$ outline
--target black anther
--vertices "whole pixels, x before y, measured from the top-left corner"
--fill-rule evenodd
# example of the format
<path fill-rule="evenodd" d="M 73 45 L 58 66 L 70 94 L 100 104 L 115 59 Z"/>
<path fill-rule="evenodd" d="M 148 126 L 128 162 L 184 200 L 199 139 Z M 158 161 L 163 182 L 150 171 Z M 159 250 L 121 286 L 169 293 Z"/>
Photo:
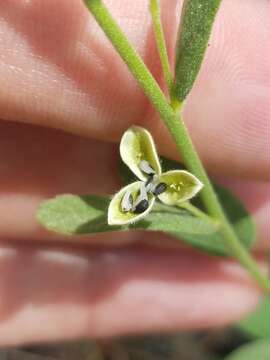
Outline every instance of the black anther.
<path fill-rule="evenodd" d="M 149 206 L 149 204 L 148 200 L 144 199 L 145 200 L 140 201 L 136 206 L 133 212 L 137 214 L 143 213 Z"/>
<path fill-rule="evenodd" d="M 152 192 L 155 196 L 157 196 L 161 194 L 166 191 L 167 187 L 167 184 L 163 183 L 159 183 L 154 189 Z"/>

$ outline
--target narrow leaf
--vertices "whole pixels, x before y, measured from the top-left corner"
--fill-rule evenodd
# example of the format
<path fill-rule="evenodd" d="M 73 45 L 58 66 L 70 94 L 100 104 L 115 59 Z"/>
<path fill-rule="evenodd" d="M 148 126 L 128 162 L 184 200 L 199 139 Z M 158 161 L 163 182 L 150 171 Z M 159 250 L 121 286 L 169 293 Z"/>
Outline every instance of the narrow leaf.
<path fill-rule="evenodd" d="M 264 339 L 266 340 L 261 340 L 245 345 L 238 349 L 229 356 L 224 359 L 226 360 L 256 360 L 254 359 L 263 360 L 269 360 L 270 358 L 270 343 L 269 339 Z"/>
<path fill-rule="evenodd" d="M 183 5 L 180 25 L 178 33 L 178 39 L 176 47 L 175 74 L 176 74 L 175 83 L 175 96 L 181 101 L 183 101 L 189 93 L 200 69 L 208 43 L 212 28 L 221 0 L 185 0 Z"/>
<path fill-rule="evenodd" d="M 155 204 L 150 214 L 144 219 L 132 225 L 126 226 L 110 226 L 107 222 L 107 216 L 110 199 L 109 197 L 102 197 L 91 195 L 87 196 L 65 195 L 61 195 L 42 203 L 39 209 L 37 217 L 39 222 L 49 230 L 68 235 L 78 235 L 95 233 L 113 231 L 125 231 L 131 229 L 141 229 L 151 231 L 160 231 L 171 234 L 178 237 L 182 237 L 182 234 L 204 234 L 206 237 L 217 230 L 215 226 L 210 222 L 203 221 L 192 216 L 184 210 L 160 204 Z"/>

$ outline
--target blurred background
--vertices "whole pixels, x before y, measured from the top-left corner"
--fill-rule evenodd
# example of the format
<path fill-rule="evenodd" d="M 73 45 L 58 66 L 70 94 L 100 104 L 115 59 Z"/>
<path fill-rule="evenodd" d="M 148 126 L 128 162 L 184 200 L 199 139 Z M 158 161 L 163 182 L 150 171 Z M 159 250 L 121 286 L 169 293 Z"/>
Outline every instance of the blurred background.
<path fill-rule="evenodd" d="M 259 306 L 255 312 L 242 321 L 230 327 L 200 332 L 185 332 L 139 337 L 124 338 L 95 342 L 85 340 L 76 342 L 31 346 L 25 346 L 21 348 L 14 348 L 2 349 L 0 352 L 0 360 L 78 360 L 172 360 L 270 360 L 268 356 L 270 349 L 270 297 L 266 297 Z"/>

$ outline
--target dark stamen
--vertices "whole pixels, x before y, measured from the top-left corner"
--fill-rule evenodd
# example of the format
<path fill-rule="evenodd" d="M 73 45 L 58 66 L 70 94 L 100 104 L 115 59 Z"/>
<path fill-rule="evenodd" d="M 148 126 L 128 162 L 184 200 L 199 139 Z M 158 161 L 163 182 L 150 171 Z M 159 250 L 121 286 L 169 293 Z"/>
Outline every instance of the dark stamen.
<path fill-rule="evenodd" d="M 148 187 L 148 184 L 149 186 L 152 181 L 153 181 L 154 175 L 152 174 L 151 176 L 150 174 L 145 184 L 146 188 Z"/>
<path fill-rule="evenodd" d="M 138 203 L 133 211 L 135 214 L 139 214 L 144 212 L 145 211 L 146 211 L 149 206 L 149 204 L 148 200 L 144 199 L 145 200 L 142 200 Z"/>
<path fill-rule="evenodd" d="M 159 183 L 154 189 L 152 192 L 155 196 L 157 196 L 161 194 L 167 190 L 167 184 L 163 183 Z"/>

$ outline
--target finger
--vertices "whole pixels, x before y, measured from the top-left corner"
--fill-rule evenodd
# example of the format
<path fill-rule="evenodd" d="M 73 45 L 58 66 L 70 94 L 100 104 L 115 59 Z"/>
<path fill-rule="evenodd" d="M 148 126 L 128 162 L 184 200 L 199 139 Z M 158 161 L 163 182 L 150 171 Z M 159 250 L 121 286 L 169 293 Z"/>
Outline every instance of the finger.
<path fill-rule="evenodd" d="M 31 122 L 54 127 L 61 128 L 85 135 L 98 136 L 108 139 L 104 133 L 110 130 L 112 138 L 119 134 L 132 114 L 134 121 L 143 115 L 146 102 L 144 97 L 112 48 L 104 39 L 103 34 L 98 28 L 81 0 L 60 1 L 49 0 L 45 3 L 40 0 L 31 3 L 18 0 L 7 0 L 0 9 L 2 41 L 0 51 L 4 59 L 0 66 L 0 73 L 3 78 L 3 92 L 1 92 L 0 107 L 1 116 L 6 119 Z M 129 22 L 133 29 L 136 21 L 145 21 L 149 24 L 148 18 L 143 12 L 147 6 L 145 1 L 139 0 L 133 8 L 129 5 L 123 7 L 123 2 L 114 0 L 113 5 L 122 22 Z M 143 51 L 144 45 L 140 42 L 145 36 L 145 26 L 136 26 L 136 32 L 127 31 Z"/>
<path fill-rule="evenodd" d="M 80 194 L 108 194 L 118 191 L 120 182 L 117 174 L 118 158 L 118 149 L 112 144 L 96 141 L 90 141 L 84 138 L 67 134 L 61 131 L 53 130 L 21 124 L 0 122 L 0 176 L 1 180 L 0 189 L 0 210 L 1 216 L 0 234 L 5 237 L 11 238 L 40 238 L 45 232 L 38 224 L 36 220 L 36 213 L 41 201 L 59 194 L 69 193 Z"/>
<path fill-rule="evenodd" d="M 31 122 L 63 129 L 88 136 L 112 140 L 118 139 L 125 128 L 134 123 L 144 124 L 152 129 L 163 153 L 176 157 L 175 148 L 158 120 L 149 109 L 145 98 L 112 48 L 80 0 L 60 1 L 56 4 L 54 0 L 29 2 L 18 0 L 7 0 L 0 8 L 1 51 L 0 73 L 3 89 L 0 94 L 0 111 L 4 119 Z M 269 147 L 269 81 L 270 67 L 267 53 L 270 28 L 269 23 L 270 3 L 264 0 L 245 0 L 238 1 L 226 0 L 222 4 L 214 29 L 204 66 L 186 105 L 185 117 L 193 138 L 206 165 L 212 173 L 219 173 L 269 180 Z M 107 4 L 158 80 L 161 80 L 161 71 L 154 44 L 150 22 L 150 18 L 147 14 L 148 0 L 139 0 L 131 4 L 122 0 L 113 1 L 107 0 Z M 177 1 L 164 1 L 164 21 L 170 50 L 175 38 Z"/>
<path fill-rule="evenodd" d="M 4 246 L 3 243 L 0 247 L 0 267 L 1 271 L 0 286 L 0 345 L 22 344 L 28 342 L 55 341 L 86 337 L 96 338 L 128 334 L 185 329 L 199 329 L 225 325 L 240 318 L 255 307 L 261 294 L 239 266 L 227 260 L 220 260 L 189 252 L 141 247 L 133 247 L 117 249 L 87 249 L 23 246 Z"/>
<path fill-rule="evenodd" d="M 96 236 L 71 238 L 48 233 L 37 223 L 36 214 L 41 201 L 59 194 L 67 193 L 80 194 L 114 194 L 122 185 L 118 173 L 118 164 L 119 160 L 118 147 L 112 144 L 87 139 L 55 130 L 14 123 L 0 122 L 0 216 L 1 220 L 0 227 L 0 238 L 7 238 L 11 240 L 24 240 L 29 239 L 41 241 L 43 239 L 49 240 L 55 239 L 65 241 L 88 242 L 92 243 L 115 244 L 130 243 L 137 239 L 134 232 L 112 234 Z M 270 215 L 270 187 L 267 183 L 263 183 L 230 179 L 216 179 L 228 186 L 242 199 L 253 215 L 258 229 L 257 249 L 264 250 L 269 247 L 270 241 L 269 237 L 270 225 L 268 220 Z M 149 241 L 156 244 L 156 239 L 153 235 Z M 169 239 L 166 237 L 165 245 L 169 246 Z M 174 244 L 180 244 L 175 240 Z"/>

